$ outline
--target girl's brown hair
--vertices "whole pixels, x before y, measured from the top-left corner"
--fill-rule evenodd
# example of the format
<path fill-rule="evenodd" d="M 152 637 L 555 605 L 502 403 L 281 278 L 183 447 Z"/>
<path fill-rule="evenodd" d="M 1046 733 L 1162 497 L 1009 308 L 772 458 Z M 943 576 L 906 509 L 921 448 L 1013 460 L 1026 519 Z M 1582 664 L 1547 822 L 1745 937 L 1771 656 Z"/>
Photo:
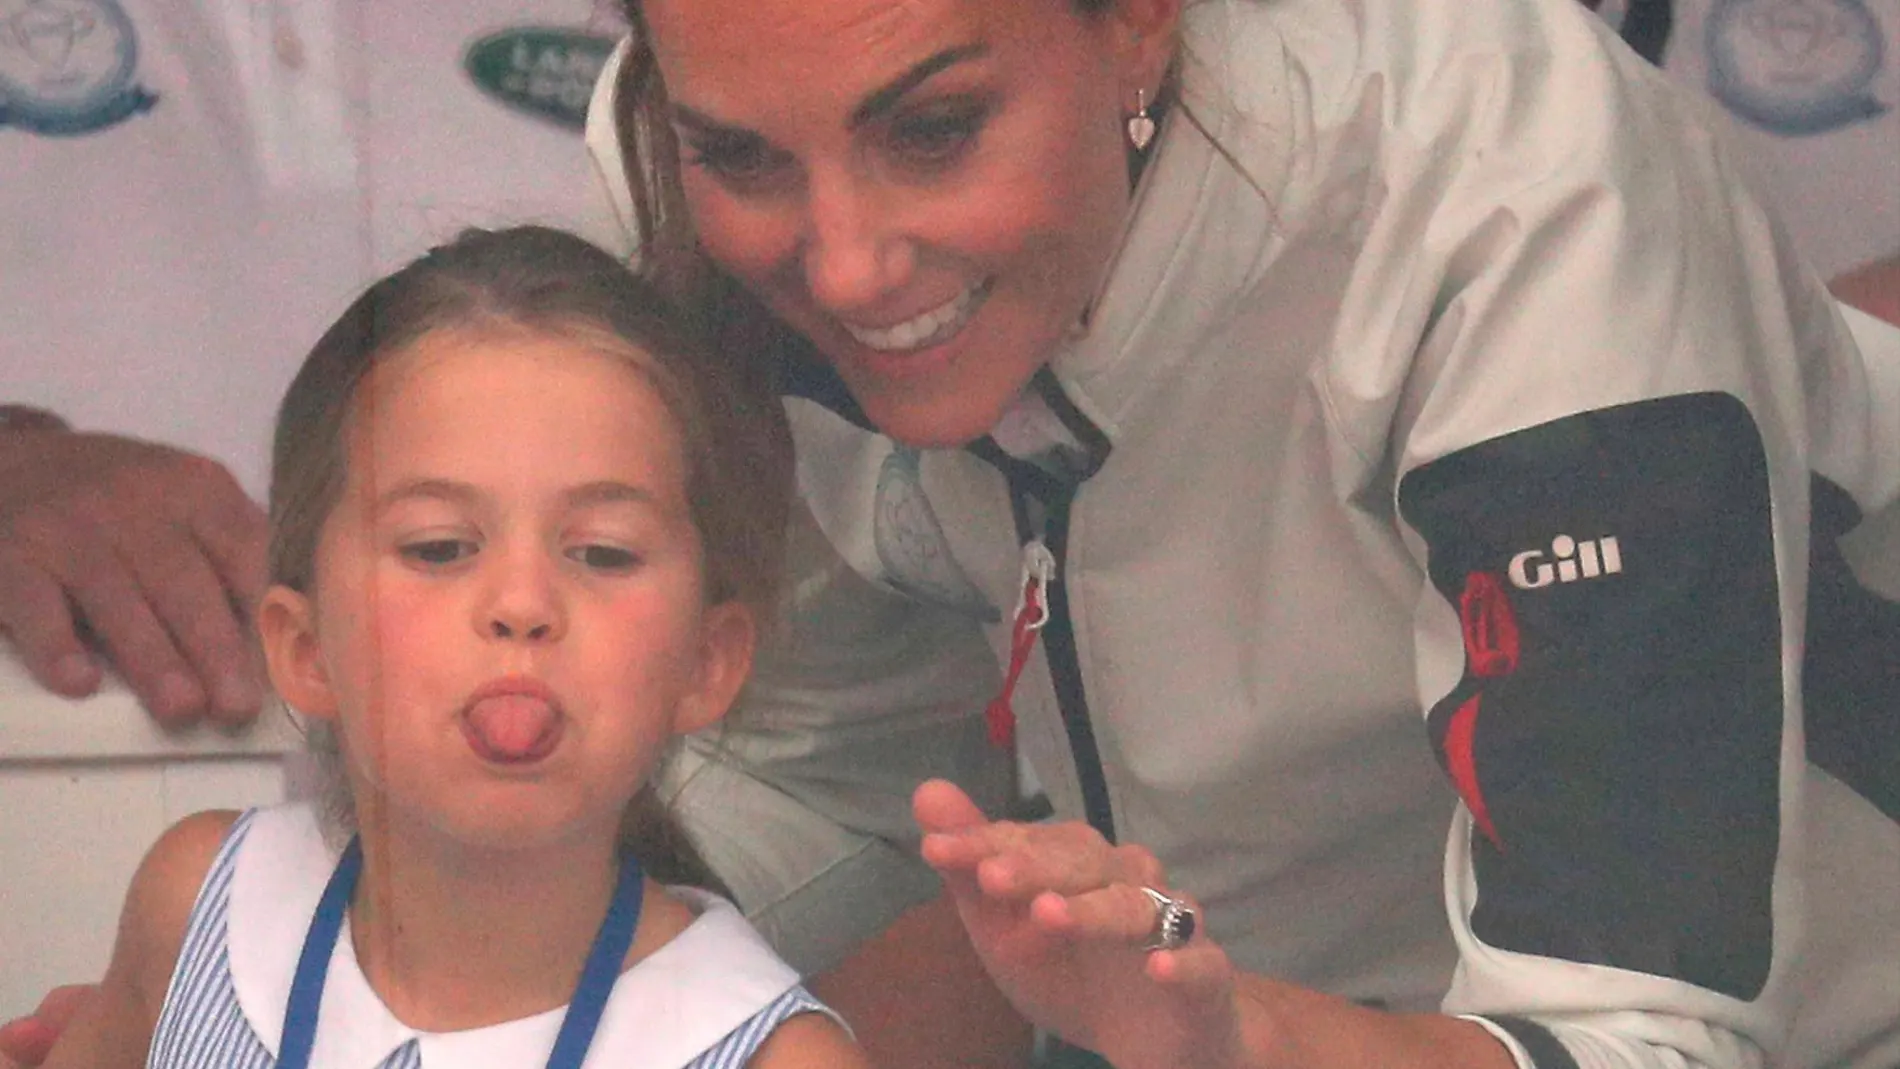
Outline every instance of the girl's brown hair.
<path fill-rule="evenodd" d="M 581 336 L 606 334 L 643 354 L 638 366 L 653 384 L 680 429 L 690 512 L 704 547 L 705 587 L 710 603 L 742 602 L 766 622 L 774 616 L 792 491 L 791 442 L 783 410 L 755 353 L 715 351 L 665 297 L 612 256 L 574 235 L 544 227 L 529 226 L 496 231 L 470 230 L 368 288 L 318 341 L 289 387 L 279 412 L 271 456 L 269 580 L 309 595 L 322 527 L 338 502 L 346 478 L 346 433 L 357 392 L 375 366 L 431 332 L 444 329 L 513 328 Z M 622 847 L 633 851 L 657 880 L 719 886 L 648 784 L 635 797 L 623 821 Z M 334 761 L 335 736 L 313 724 L 312 749 Z M 333 814 L 347 822 L 352 813 L 345 793 L 331 799 Z"/>

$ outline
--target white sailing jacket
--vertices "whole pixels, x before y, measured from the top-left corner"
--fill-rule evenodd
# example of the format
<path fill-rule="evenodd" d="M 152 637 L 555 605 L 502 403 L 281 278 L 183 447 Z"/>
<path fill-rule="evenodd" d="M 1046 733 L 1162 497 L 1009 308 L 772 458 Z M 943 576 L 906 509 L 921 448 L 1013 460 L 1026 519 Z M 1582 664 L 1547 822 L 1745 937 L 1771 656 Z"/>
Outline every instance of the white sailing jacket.
<path fill-rule="evenodd" d="M 1863 360 L 1834 305 L 1739 181 L 1707 116 L 1569 0 L 1490 0 L 1447 6 L 1392 0 L 1214 0 L 1189 7 L 1183 79 L 1086 333 L 1057 355 L 998 441 L 920 453 L 868 430 L 834 377 L 802 361 L 789 369 L 801 488 L 822 541 L 800 532 L 807 572 L 787 636 L 716 764 L 863 833 L 902 837 L 908 786 L 967 762 L 997 670 L 954 637 L 981 628 L 1005 661 L 1027 540 L 1054 550 L 1053 618 L 1015 696 L 1020 743 L 1059 813 L 1150 847 L 1209 911 L 1208 927 L 1243 967 L 1390 1007 L 1481 1015 L 1526 1067 L 1889 1065 L 1899 1054 L 1900 950 L 1900 745 L 1896 669 L 1864 656 L 1825 659 L 1805 698 L 1839 746 L 1805 755 L 1803 671 L 1809 587 L 1858 596 L 1839 576 L 1832 536 L 1900 493 L 1900 366 Z M 767 881 L 747 849 L 772 850 L 753 815 L 730 803 L 687 807 L 721 862 Z M 610 118 L 597 94 L 592 145 L 624 218 L 630 217 Z M 765 911 L 860 893 L 842 882 L 794 892 L 758 883 L 740 896 Z M 851 658 L 852 604 L 879 615 L 882 646 Z M 789 944 L 836 914 L 799 909 L 764 926 Z M 937 702 L 913 689 L 921 679 L 957 679 L 962 697 Z M 903 600 L 930 639 L 904 642 L 904 615 L 883 598 Z M 1042 444 L 1067 460 L 1025 464 Z M 905 752 L 900 739 L 956 741 Z"/>

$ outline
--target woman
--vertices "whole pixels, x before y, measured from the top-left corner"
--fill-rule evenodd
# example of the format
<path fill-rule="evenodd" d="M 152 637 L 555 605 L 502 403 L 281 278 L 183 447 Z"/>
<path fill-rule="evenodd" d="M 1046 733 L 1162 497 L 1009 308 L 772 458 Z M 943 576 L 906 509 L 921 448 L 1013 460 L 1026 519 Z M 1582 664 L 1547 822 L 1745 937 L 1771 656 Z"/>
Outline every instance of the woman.
<path fill-rule="evenodd" d="M 1892 369 L 1870 378 L 1818 282 L 1788 254 L 1697 112 L 1570 3 L 1497 0 L 1445 8 L 1386 0 L 1209 0 L 1180 12 L 1174 0 L 649 0 L 629 4 L 634 35 L 597 94 L 592 145 L 645 266 L 781 356 L 815 531 L 801 531 L 812 579 L 750 726 L 687 763 L 686 812 L 787 946 L 846 910 L 881 921 L 893 909 L 840 831 L 849 877 L 774 876 L 758 852 L 811 834 L 798 805 L 843 829 L 894 831 L 905 772 L 950 759 L 889 744 L 929 720 L 926 677 L 985 690 L 1005 668 L 988 726 L 1019 743 L 1067 825 L 987 824 L 955 789 L 930 784 L 915 799 L 925 842 L 987 967 L 1019 1009 L 1118 1065 L 1695 1065 L 1822 1064 L 1896 1025 L 1890 994 L 1830 981 L 1848 966 L 1820 924 L 1796 969 L 1810 866 L 1848 859 L 1828 885 L 1862 888 L 1857 953 L 1894 955 L 1900 918 L 1866 903 L 1900 872 L 1894 825 L 1849 785 L 1801 760 L 1800 657 L 1810 518 L 1881 506 L 1900 486 Z M 885 624 L 859 664 L 826 597 L 839 592 Z M 892 653 L 907 618 L 937 637 Z M 1180 924 L 1180 906 L 1196 904 L 1212 941 Z M 974 628 L 987 631 L 995 661 L 969 659 Z"/>

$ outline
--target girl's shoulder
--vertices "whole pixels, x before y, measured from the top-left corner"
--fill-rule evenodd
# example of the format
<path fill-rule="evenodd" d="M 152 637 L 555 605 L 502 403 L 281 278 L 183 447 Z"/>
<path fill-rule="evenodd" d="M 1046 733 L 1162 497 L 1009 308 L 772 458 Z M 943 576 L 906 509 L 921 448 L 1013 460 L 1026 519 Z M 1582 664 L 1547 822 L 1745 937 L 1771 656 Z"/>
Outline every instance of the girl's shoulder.
<path fill-rule="evenodd" d="M 141 873 L 149 869 L 155 878 L 175 879 L 199 868 L 207 870 L 236 824 L 245 816 L 245 812 L 234 810 L 208 810 L 191 814 L 179 820 L 163 833 L 148 852 L 141 866 Z M 197 871 L 196 875 L 201 879 L 205 871 Z"/>
<path fill-rule="evenodd" d="M 176 957 L 202 884 L 243 814 L 229 809 L 199 812 L 183 818 L 164 832 L 147 853 L 130 883 L 121 937 L 142 936 L 153 949 L 169 947 L 170 954 L 157 955 L 168 963 L 163 976 L 169 981 L 169 962 Z"/>
<path fill-rule="evenodd" d="M 291 870 L 302 855 L 314 853 L 321 864 L 324 845 L 318 825 L 307 805 L 288 803 L 239 811 L 227 810 L 205 811 L 183 818 L 160 836 L 143 861 L 129 891 L 120 939 L 131 944 L 138 960 L 150 963 L 139 972 L 154 989 L 153 998 L 161 1003 L 196 916 L 205 910 L 223 917 L 242 868 L 249 867 L 254 884 L 260 875 L 274 876 L 280 870 Z M 274 886 L 250 898 L 268 898 L 281 890 Z M 219 940 L 230 948 L 228 933 Z M 265 856 L 253 857 L 261 849 Z"/>
<path fill-rule="evenodd" d="M 155 1008 L 162 1003 L 183 944 L 200 890 L 243 813 L 219 809 L 186 816 L 164 832 L 146 854 L 130 882 L 108 979 L 124 984 L 146 1005 Z"/>
<path fill-rule="evenodd" d="M 844 1027 L 831 1017 L 819 1012 L 806 1012 L 787 1019 L 776 1028 L 747 1064 L 752 1069 L 857 1069 L 870 1066 L 868 1060 Z"/>
<path fill-rule="evenodd" d="M 216 862 L 240 814 L 220 810 L 187 816 L 162 834 L 143 858 L 128 889 L 110 962 L 96 993 L 67 1026 L 45 1064 L 52 1067 L 144 1064 L 201 887 Z"/>

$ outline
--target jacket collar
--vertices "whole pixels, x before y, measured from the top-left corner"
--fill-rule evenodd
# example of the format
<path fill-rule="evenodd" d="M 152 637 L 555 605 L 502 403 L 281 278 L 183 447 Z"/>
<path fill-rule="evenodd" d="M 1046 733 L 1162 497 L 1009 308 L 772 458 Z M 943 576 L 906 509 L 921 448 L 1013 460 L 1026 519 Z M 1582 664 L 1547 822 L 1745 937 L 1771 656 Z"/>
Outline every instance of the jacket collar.
<path fill-rule="evenodd" d="M 1203 337 L 1228 318 L 1233 305 L 1252 284 L 1277 246 L 1276 208 L 1287 182 L 1294 151 L 1293 92 L 1285 50 L 1269 19 L 1244 0 L 1218 0 L 1189 7 L 1183 27 L 1185 45 L 1179 105 L 1172 109 L 1135 197 L 1123 237 L 1100 286 L 1088 330 L 1052 358 L 1051 367 L 1069 402 L 1112 442 L 1127 411 L 1152 383 L 1180 373 Z"/>

